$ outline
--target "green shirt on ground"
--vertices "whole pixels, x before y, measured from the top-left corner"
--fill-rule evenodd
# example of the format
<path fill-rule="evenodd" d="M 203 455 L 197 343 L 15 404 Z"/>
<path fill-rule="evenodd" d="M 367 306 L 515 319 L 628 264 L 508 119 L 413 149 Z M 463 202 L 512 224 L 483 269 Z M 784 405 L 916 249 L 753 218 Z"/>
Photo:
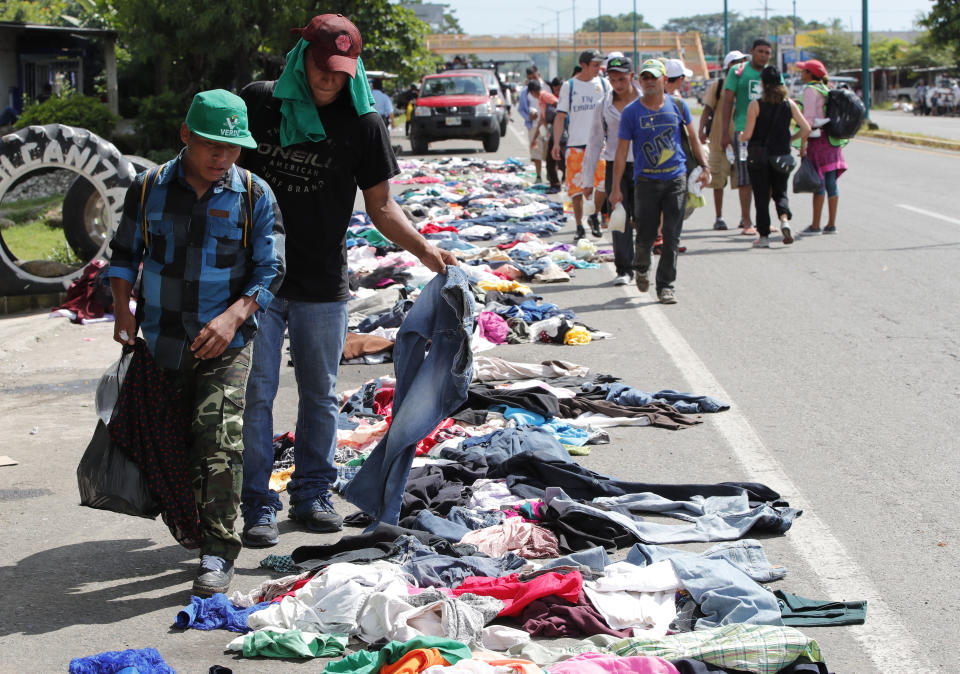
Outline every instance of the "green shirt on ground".
<path fill-rule="evenodd" d="M 753 67 L 751 62 L 745 62 L 741 72 L 739 66 L 731 69 L 726 78 L 724 89 L 734 92 L 735 100 L 734 114 L 733 118 L 735 131 L 740 132 L 745 130 L 747 115 L 747 107 L 751 101 L 759 99 L 762 93 L 761 72 Z"/>

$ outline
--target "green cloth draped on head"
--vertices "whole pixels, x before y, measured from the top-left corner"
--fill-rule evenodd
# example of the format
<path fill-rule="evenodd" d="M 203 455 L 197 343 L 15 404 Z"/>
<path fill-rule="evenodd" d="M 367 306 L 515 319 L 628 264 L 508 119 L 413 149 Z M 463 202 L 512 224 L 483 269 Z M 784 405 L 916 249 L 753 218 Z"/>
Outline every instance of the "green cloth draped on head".
<path fill-rule="evenodd" d="M 273 96 L 282 100 L 281 110 L 282 116 L 280 131 L 281 145 L 284 147 L 306 141 L 316 142 L 326 139 L 326 134 L 311 93 L 306 74 L 304 62 L 305 55 L 309 42 L 301 38 L 295 47 L 287 54 L 286 67 L 276 83 Z M 374 101 L 362 61 L 358 56 L 356 74 L 348 85 L 354 107 L 359 116 L 374 110 Z"/>

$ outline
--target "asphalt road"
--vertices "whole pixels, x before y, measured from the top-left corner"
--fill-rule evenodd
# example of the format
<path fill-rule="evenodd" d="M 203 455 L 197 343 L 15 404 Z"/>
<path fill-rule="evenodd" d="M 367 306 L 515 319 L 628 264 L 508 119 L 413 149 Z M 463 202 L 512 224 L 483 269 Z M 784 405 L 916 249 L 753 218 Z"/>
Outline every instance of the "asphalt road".
<path fill-rule="evenodd" d="M 568 359 L 620 377 L 643 390 L 670 388 L 714 395 L 733 403 L 730 412 L 705 417 L 698 427 L 676 432 L 647 428 L 612 429 L 612 444 L 597 447 L 581 462 L 602 473 L 651 482 L 713 482 L 750 479 L 766 482 L 805 513 L 787 535 L 763 540 L 769 558 L 790 571 L 777 586 L 804 597 L 869 601 L 867 623 L 861 627 L 811 628 L 833 672 L 954 672 L 957 611 L 954 580 L 960 537 L 955 513 L 960 491 L 956 412 L 960 395 L 960 321 L 956 308 L 960 215 L 954 205 L 958 158 L 950 154 L 858 139 L 846 149 L 851 171 L 841 179 L 840 233 L 756 251 L 738 231 L 714 232 L 710 206 L 695 213 L 685 227 L 675 306 L 662 307 L 635 289 L 612 287 L 613 270 L 582 270 L 571 283 L 537 287 L 547 300 L 574 310 L 585 323 L 613 334 L 615 338 L 581 347 L 526 345 L 500 347 L 491 353 L 515 360 Z M 154 646 L 181 672 L 205 672 L 211 664 L 227 665 L 237 672 L 285 671 L 313 664 L 240 660 L 222 652 L 231 633 L 171 630 L 176 611 L 187 603 L 196 560 L 172 541 L 161 523 L 77 507 L 75 468 L 94 427 L 93 395 L 98 377 L 116 356 L 109 325 L 76 326 L 37 314 L 0 318 L 0 410 L 5 440 L 0 451 L 20 462 L 0 469 L 0 586 L 6 615 L 0 626 L 0 672 L 62 672 L 71 657 L 124 648 Z M 296 392 L 291 368 L 284 368 L 276 410 L 277 431 L 294 428 Z M 248 589 L 271 576 L 256 567 L 265 551 L 243 550 L 233 588 Z M 269 552 L 285 554 L 298 545 L 336 539 L 297 531 L 281 514 L 281 544 Z M 340 377 L 341 390 L 391 370 L 390 366 L 343 366 Z M 431 156 L 479 153 L 479 142 L 448 142 L 432 145 Z M 496 157 L 525 155 L 520 135 L 511 130 Z M 797 230 L 810 220 L 810 197 L 794 197 Z M 735 222 L 734 201 L 728 193 L 727 220 Z"/>
<path fill-rule="evenodd" d="M 960 141 L 960 117 L 934 116 L 921 116 L 896 110 L 871 110 L 870 119 L 879 125 L 882 130 L 900 133 L 918 134 Z"/>

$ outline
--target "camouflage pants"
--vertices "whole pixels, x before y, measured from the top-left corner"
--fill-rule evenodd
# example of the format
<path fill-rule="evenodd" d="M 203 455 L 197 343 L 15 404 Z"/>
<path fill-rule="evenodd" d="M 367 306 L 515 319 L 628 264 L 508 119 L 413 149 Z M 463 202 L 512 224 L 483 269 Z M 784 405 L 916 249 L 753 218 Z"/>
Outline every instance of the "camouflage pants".
<path fill-rule="evenodd" d="M 240 536 L 233 530 L 238 514 L 243 474 L 243 454 L 242 425 L 246 386 L 250 368 L 253 341 L 241 348 L 228 349 L 219 357 L 207 360 L 195 360 L 174 374 L 173 382 L 187 401 L 192 400 L 191 426 L 192 480 L 199 517 L 201 554 L 219 556 L 228 560 L 236 559 L 242 547 Z"/>

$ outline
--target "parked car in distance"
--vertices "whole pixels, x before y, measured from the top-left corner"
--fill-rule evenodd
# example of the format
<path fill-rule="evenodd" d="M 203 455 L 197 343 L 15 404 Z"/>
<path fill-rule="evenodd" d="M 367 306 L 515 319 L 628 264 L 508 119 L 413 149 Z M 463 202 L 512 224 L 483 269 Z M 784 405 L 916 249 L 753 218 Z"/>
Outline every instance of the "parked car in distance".
<path fill-rule="evenodd" d="M 412 149 L 415 154 L 422 154 L 427 151 L 429 143 L 436 140 L 457 139 L 481 140 L 485 151 L 494 152 L 500 147 L 500 119 L 494 99 L 482 76 L 465 70 L 457 70 L 424 77 L 414 109 L 410 139 Z"/>
<path fill-rule="evenodd" d="M 478 68 L 475 69 L 464 69 L 456 71 L 459 73 L 467 73 L 479 75 L 483 78 L 488 92 L 492 98 L 498 115 L 501 138 L 506 135 L 507 127 L 507 113 L 505 103 L 505 97 L 494 70 Z"/>

